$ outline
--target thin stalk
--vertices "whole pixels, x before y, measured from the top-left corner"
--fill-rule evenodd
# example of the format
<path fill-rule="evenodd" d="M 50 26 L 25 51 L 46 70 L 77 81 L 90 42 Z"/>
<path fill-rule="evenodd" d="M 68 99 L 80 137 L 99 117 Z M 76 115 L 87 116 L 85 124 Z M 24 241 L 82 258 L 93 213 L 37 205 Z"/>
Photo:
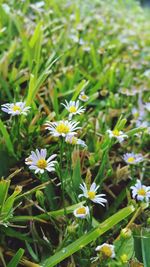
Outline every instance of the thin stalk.
<path fill-rule="evenodd" d="M 142 207 L 140 206 L 136 211 L 131 219 L 127 225 L 126 228 L 129 228 L 131 225 L 135 220 L 141 212 L 142 211 Z"/>
<path fill-rule="evenodd" d="M 63 157 L 64 145 L 64 141 L 62 138 L 60 141 L 60 167 L 59 169 L 60 177 L 62 192 L 62 200 L 64 208 L 64 213 L 67 218 L 67 215 L 65 203 L 65 190 L 64 185 L 63 174 L 62 169 L 63 171 Z"/>

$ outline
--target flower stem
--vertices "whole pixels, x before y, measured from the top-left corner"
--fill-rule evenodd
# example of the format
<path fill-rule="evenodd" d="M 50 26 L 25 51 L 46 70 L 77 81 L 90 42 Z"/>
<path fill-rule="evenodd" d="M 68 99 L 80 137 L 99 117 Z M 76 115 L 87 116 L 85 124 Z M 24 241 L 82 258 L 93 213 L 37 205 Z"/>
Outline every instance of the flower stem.
<path fill-rule="evenodd" d="M 140 206 L 136 211 L 131 219 L 127 225 L 126 228 L 129 228 L 133 222 L 134 222 L 137 217 L 141 212 L 142 211 L 142 207 Z"/>
<path fill-rule="evenodd" d="M 64 213 L 67 219 L 67 215 L 65 203 L 65 190 L 64 186 L 63 171 L 63 157 L 64 145 L 64 141 L 62 138 L 60 141 L 60 169 L 59 174 L 60 172 L 60 177 L 62 192 L 62 200 L 64 208 Z"/>

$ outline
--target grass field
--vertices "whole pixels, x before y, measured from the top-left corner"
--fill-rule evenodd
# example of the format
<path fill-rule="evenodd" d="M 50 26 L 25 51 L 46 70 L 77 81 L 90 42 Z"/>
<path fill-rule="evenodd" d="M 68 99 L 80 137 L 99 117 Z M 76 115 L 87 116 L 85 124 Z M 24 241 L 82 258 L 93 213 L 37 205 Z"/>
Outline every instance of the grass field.
<path fill-rule="evenodd" d="M 0 7 L 0 172 L 0 266 L 9 267 L 23 266 L 34 267 L 129 267 L 150 267 L 150 212 L 149 208 L 150 192 L 150 160 L 149 155 L 150 141 L 150 28 L 149 11 L 143 9 L 137 1 L 131 0 L 106 1 L 94 0 L 53 0 L 36 1 L 28 0 L 16 1 L 10 0 L 6 1 L 0 0 Z"/>

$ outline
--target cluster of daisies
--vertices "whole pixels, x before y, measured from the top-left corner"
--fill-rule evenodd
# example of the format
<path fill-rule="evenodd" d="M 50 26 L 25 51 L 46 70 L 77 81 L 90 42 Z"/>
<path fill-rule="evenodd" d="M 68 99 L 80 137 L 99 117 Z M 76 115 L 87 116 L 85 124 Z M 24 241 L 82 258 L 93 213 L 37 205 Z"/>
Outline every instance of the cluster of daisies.
<path fill-rule="evenodd" d="M 132 197 L 137 199 L 139 201 L 144 201 L 149 202 L 150 198 L 150 187 L 148 186 L 142 185 L 141 181 L 139 180 L 137 180 L 135 186 L 133 186 L 131 187 L 132 193 Z M 128 165 L 136 165 L 144 161 L 145 160 L 144 156 L 140 153 L 137 154 L 133 152 L 129 153 L 125 153 L 122 158 Z M 121 131 L 120 131 L 116 129 L 112 131 L 111 130 L 107 130 L 107 134 L 108 133 L 110 138 L 113 138 L 117 139 L 120 143 L 124 141 L 125 138 L 128 138 L 128 135 L 127 135 Z"/>
<path fill-rule="evenodd" d="M 79 122 L 71 120 L 73 116 L 82 114 L 85 110 L 83 106 L 80 106 L 80 101 L 86 102 L 89 98 L 83 90 L 79 96 L 79 100 L 67 102 L 63 103 L 62 104 L 69 113 L 68 120 L 63 120 L 55 122 L 47 122 L 45 125 L 46 128 L 52 136 L 56 137 L 60 137 L 64 138 L 66 143 L 73 145 L 81 145 L 82 147 L 86 147 L 85 142 L 77 137 L 77 130 L 82 128 L 78 126 Z M 29 167 L 30 169 L 35 171 L 35 173 L 39 173 L 43 174 L 45 170 L 46 171 L 51 172 L 55 170 L 55 164 L 58 162 L 55 160 L 57 155 L 55 154 L 47 158 L 47 150 L 43 149 L 39 150 L 37 149 L 31 152 L 30 157 L 26 158 L 25 162 Z M 30 108 L 25 102 L 18 102 L 14 103 L 7 103 L 2 105 L 2 110 L 12 116 L 21 115 L 25 115 L 29 112 Z M 98 187 L 94 182 L 88 190 L 85 184 L 80 186 L 83 192 L 79 197 L 84 197 L 89 199 L 94 202 L 99 204 L 104 205 L 107 201 L 103 198 L 104 194 L 96 195 Z M 150 191 L 149 187 L 142 185 L 140 180 L 137 180 L 136 185 L 131 187 L 132 191 L 132 196 L 138 200 L 144 201 L 149 201 L 150 195 Z M 123 155 L 123 159 L 127 164 L 132 165 L 138 164 L 144 160 L 143 154 L 136 154 L 132 152 Z M 107 130 L 109 137 L 115 139 L 121 143 L 129 136 L 122 131 L 117 130 L 119 129 L 115 129 L 113 130 Z M 89 210 L 88 206 L 84 207 L 82 206 L 75 210 L 74 213 L 75 217 L 84 218 L 89 215 Z M 144 107 L 150 112 L 150 103 L 146 103 Z M 142 114 L 136 116 L 141 119 Z M 135 114 L 135 109 L 134 111 L 131 112 Z"/>
<path fill-rule="evenodd" d="M 150 123 L 147 118 L 149 117 L 150 107 L 150 103 L 148 102 L 144 104 L 143 103 L 141 99 L 141 95 L 139 98 L 139 104 L 138 108 L 135 108 L 135 106 L 132 110 L 133 120 L 133 122 L 135 122 L 136 127 L 143 127 L 147 128 L 147 133 L 150 133 Z"/>
<path fill-rule="evenodd" d="M 63 120 L 56 122 L 46 122 L 45 127 L 49 132 L 52 136 L 65 138 L 65 142 L 72 145 L 81 145 L 82 147 L 86 147 L 86 145 L 84 141 L 78 138 L 77 139 L 76 133 L 77 135 L 76 131 L 82 127 L 78 126 L 79 122 L 73 121 L 71 121 L 72 117 L 73 116 L 77 114 L 79 115 L 83 113 L 85 109 L 81 106 L 80 108 L 79 104 L 79 100 L 75 101 L 70 101 L 69 104 L 66 100 L 65 102 L 67 103 L 61 105 L 64 105 L 69 114 L 69 116 L 68 120 Z M 57 162 L 56 160 L 52 160 L 58 156 L 55 154 L 47 158 L 47 151 L 46 149 L 42 149 L 40 150 L 36 149 L 36 151 L 32 151 L 30 155 L 25 161 L 26 164 L 29 165 L 29 168 L 37 173 L 43 174 L 45 170 L 49 172 L 51 172 L 55 170 L 55 165 Z M 85 102 L 88 100 L 88 96 L 83 92 L 80 93 L 79 99 Z"/>
<path fill-rule="evenodd" d="M 89 97 L 83 92 L 80 93 L 79 100 L 67 102 L 62 104 L 69 113 L 67 120 L 63 120 L 54 122 L 46 122 L 45 127 L 53 137 L 59 137 L 64 138 L 65 142 L 72 145 L 81 145 L 82 147 L 86 147 L 85 142 L 77 137 L 77 132 L 81 127 L 78 126 L 79 122 L 72 120 L 73 116 L 82 114 L 85 110 L 83 106 L 80 106 L 80 100 L 84 102 L 88 101 Z M 92 202 L 104 206 L 107 202 L 104 194 L 98 194 L 99 185 L 94 182 L 89 187 L 84 183 L 79 185 L 82 192 L 77 198 L 84 198 L 86 205 L 81 205 L 73 211 L 74 216 L 78 219 L 88 219 L 91 215 L 90 211 Z M 46 171 L 51 172 L 55 171 L 56 159 L 57 155 L 55 154 L 48 156 L 46 149 L 35 150 L 30 152 L 32 153 L 25 159 L 25 163 L 29 166 L 29 169 L 34 171 L 36 175 L 38 173 L 42 174 Z M 9 103 L 2 105 L 2 110 L 7 113 L 13 116 L 20 115 L 27 115 L 31 107 L 27 107 L 25 102 L 17 102 L 10 104 Z M 139 201 L 144 201 L 149 202 L 150 196 L 150 186 L 142 185 L 141 181 L 137 180 L 136 184 L 133 186 L 131 186 L 132 193 L 132 197 L 137 199 Z M 103 245 L 97 246 L 95 250 L 100 253 L 104 256 L 110 258 L 115 258 L 115 249 L 114 245 L 105 243 Z M 138 164 L 142 162 L 145 158 L 140 154 L 136 154 L 132 152 L 123 155 L 123 159 L 127 164 L 132 165 Z M 113 130 L 107 130 L 108 137 L 116 139 L 120 143 L 129 136 L 122 131 L 115 129 Z M 148 102 L 145 108 L 149 108 Z"/>

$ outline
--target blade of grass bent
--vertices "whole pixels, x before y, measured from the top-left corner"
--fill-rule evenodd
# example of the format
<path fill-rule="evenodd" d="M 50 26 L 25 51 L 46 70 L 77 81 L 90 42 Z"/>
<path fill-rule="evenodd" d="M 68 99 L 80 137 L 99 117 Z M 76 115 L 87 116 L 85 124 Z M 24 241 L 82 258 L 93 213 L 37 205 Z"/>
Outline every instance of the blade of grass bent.
<path fill-rule="evenodd" d="M 54 255 L 50 257 L 45 261 L 43 262 L 42 266 L 45 267 L 52 267 L 59 263 L 68 257 L 84 247 L 95 240 L 100 236 L 124 219 L 130 215 L 135 209 L 132 205 L 129 206 L 121 210 L 106 220 L 93 230 L 81 237 L 65 248 L 62 249 Z"/>

